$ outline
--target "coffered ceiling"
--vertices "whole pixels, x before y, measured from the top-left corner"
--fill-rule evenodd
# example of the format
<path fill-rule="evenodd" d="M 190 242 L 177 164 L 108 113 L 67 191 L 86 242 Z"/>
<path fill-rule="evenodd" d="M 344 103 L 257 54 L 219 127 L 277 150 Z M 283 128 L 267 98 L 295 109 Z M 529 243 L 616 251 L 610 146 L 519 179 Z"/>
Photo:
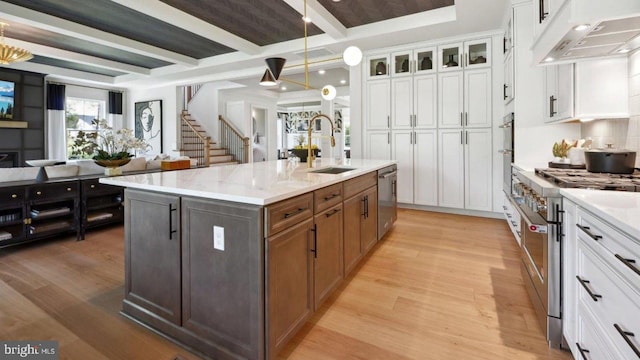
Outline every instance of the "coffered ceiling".
<path fill-rule="evenodd" d="M 286 57 L 289 65 L 303 63 L 304 27 L 301 15 L 305 9 L 305 0 L 0 0 L 0 21 L 11 24 L 5 31 L 6 43 L 33 51 L 34 59 L 24 63 L 11 64 L 4 67 L 50 74 L 57 78 L 101 84 L 116 87 L 143 87 L 256 77 L 264 70 L 264 58 L 278 56 Z M 443 0 L 306 0 L 306 13 L 313 21 L 307 26 L 309 55 L 314 59 L 339 58 L 343 49 L 353 44 L 365 50 L 463 34 L 498 29 L 508 0 Z"/>

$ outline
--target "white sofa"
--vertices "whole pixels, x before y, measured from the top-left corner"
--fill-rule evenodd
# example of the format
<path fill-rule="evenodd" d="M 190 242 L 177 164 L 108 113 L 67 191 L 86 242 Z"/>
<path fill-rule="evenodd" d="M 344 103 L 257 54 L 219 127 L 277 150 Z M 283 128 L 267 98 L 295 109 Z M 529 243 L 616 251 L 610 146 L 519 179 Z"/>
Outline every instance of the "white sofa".
<path fill-rule="evenodd" d="M 97 164 L 92 160 L 69 160 L 65 165 L 49 166 L 45 166 L 48 178 L 54 178 L 104 174 L 105 169 Z M 0 168 L 0 182 L 9 182 L 16 181 L 35 180 L 41 167 L 18 167 L 16 168 Z M 151 170 L 156 169 L 160 169 L 161 165 L 161 160 L 148 160 L 142 156 L 138 158 L 134 158 L 127 164 L 121 167 L 123 172 Z"/>

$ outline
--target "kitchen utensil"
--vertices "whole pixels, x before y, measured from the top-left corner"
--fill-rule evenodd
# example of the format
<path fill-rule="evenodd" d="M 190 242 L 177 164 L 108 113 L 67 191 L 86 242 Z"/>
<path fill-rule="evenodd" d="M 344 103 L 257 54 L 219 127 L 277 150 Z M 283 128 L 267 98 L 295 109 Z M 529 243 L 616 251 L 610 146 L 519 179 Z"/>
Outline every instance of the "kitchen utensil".
<path fill-rule="evenodd" d="M 636 157 L 636 152 L 622 149 L 594 149 L 585 151 L 585 159 L 586 169 L 590 172 L 606 173 L 625 174 L 630 174 L 634 172 L 635 161 Z"/>

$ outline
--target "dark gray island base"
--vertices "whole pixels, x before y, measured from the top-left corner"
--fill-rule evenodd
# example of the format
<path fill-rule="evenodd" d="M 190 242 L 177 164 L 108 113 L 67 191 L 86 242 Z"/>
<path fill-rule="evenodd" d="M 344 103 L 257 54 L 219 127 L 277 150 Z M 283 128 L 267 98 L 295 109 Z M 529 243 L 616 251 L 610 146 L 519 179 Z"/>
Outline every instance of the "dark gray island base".
<path fill-rule="evenodd" d="M 253 204 L 127 188 L 125 194 L 125 295 L 122 314 L 202 355 L 215 359 L 272 359 L 298 331 L 364 256 L 377 243 L 377 171 L 370 171 L 326 186 L 265 205 Z"/>

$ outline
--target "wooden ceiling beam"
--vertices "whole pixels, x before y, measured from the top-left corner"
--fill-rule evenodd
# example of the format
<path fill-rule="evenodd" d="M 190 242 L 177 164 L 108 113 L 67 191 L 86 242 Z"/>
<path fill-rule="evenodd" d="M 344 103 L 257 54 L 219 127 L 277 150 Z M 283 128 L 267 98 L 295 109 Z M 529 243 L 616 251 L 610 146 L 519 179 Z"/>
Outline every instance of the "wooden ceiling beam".
<path fill-rule="evenodd" d="M 128 0 L 111 0 L 111 1 L 162 21 L 178 27 L 207 39 L 248 54 L 253 55 L 260 53 L 260 46 L 189 14 L 166 4 L 158 0 L 138 0 L 134 1 Z"/>
<path fill-rule="evenodd" d="M 4 19 L 72 37 L 114 48 L 154 58 L 173 63 L 191 67 L 198 65 L 198 60 L 191 57 L 116 35 L 49 15 L 15 5 L 0 0 L 0 17 Z"/>

